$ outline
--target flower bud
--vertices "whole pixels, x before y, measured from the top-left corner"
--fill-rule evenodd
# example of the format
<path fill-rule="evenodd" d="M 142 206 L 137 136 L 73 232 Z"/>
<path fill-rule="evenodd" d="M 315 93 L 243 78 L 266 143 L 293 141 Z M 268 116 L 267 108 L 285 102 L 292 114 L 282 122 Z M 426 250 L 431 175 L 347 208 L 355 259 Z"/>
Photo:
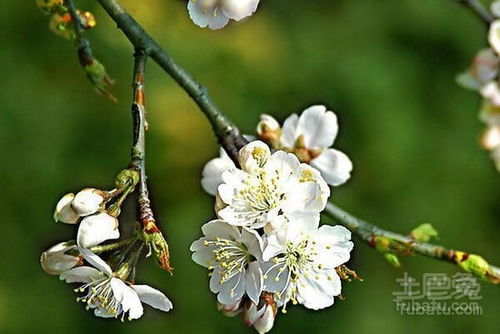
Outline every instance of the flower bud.
<path fill-rule="evenodd" d="M 260 139 L 269 144 L 273 147 L 279 147 L 280 143 L 281 130 L 280 125 L 271 115 L 261 114 L 260 121 L 257 126 L 257 132 Z"/>
<path fill-rule="evenodd" d="M 225 15 L 237 21 L 238 21 L 254 13 L 258 6 L 259 0 L 220 0 L 219 3 L 222 8 Z"/>
<path fill-rule="evenodd" d="M 277 310 L 273 295 L 269 293 L 263 293 L 260 300 L 259 305 L 253 304 L 255 303 L 249 301 L 245 304 L 243 317 L 245 322 L 248 326 L 253 326 L 258 333 L 261 334 L 269 332 L 273 327 L 276 316 Z"/>
<path fill-rule="evenodd" d="M 42 253 L 40 260 L 41 268 L 48 274 L 55 275 L 59 275 L 66 271 L 67 271 L 78 265 L 82 265 L 82 258 L 80 255 L 76 256 L 66 254 L 66 252 L 76 248 L 75 244 L 71 242 L 61 242 Z"/>
<path fill-rule="evenodd" d="M 237 315 L 243 311 L 243 309 L 241 306 L 241 299 L 235 303 L 231 305 L 228 305 L 217 302 L 217 309 L 222 312 L 225 316 L 229 317 L 233 317 Z"/>
<path fill-rule="evenodd" d="M 97 92 L 102 95 L 115 102 L 117 101 L 116 97 L 109 92 L 108 88 L 114 85 L 114 80 L 111 79 L 107 73 L 105 66 L 99 62 L 99 61 L 92 57 L 91 59 L 86 59 L 83 65 L 86 75 Z"/>
<path fill-rule="evenodd" d="M 85 217 L 80 224 L 77 235 L 77 244 L 81 247 L 88 248 L 99 244 L 110 239 L 116 239 L 120 236 L 118 228 L 118 220 L 105 212 Z"/>
<path fill-rule="evenodd" d="M 92 188 L 86 188 L 77 193 L 72 202 L 72 206 L 75 212 L 80 216 L 87 216 L 96 213 L 101 207 L 104 201 L 103 192 L 99 190 Z"/>
<path fill-rule="evenodd" d="M 51 17 L 49 23 L 49 27 L 52 32 L 57 35 L 66 39 L 71 40 L 75 38 L 75 31 L 73 22 L 70 14 L 66 12 L 61 14 L 55 12 Z"/>
<path fill-rule="evenodd" d="M 130 169 L 124 169 L 116 176 L 115 181 L 115 185 L 117 189 L 123 189 L 127 187 L 134 186 L 139 182 L 140 178 L 140 176 L 138 172 L 134 170 Z"/>
<path fill-rule="evenodd" d="M 266 144 L 261 141 L 253 141 L 241 148 L 238 155 L 238 160 L 242 169 L 248 172 L 251 172 L 263 167 L 267 161 L 270 156 L 270 149 Z"/>
<path fill-rule="evenodd" d="M 72 202 L 75 196 L 73 193 L 68 193 L 62 197 L 56 205 L 56 209 L 53 216 L 56 222 L 61 222 L 70 224 L 74 224 L 78 222 L 79 217 L 78 213 L 76 213 L 72 206 Z"/>
<path fill-rule="evenodd" d="M 159 266 L 172 274 L 173 269 L 170 264 L 169 257 L 170 257 L 168 245 L 161 232 L 155 224 L 149 230 L 147 227 L 143 229 L 143 235 L 144 241 L 149 248 L 149 254 L 147 255 L 153 254 L 155 257 Z"/>

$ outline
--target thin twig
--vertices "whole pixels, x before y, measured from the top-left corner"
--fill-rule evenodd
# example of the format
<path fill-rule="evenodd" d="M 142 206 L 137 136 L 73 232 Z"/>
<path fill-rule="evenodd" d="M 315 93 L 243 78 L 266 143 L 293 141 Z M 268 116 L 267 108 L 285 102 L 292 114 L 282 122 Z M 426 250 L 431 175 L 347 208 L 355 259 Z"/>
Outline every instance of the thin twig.
<path fill-rule="evenodd" d="M 84 67 L 93 64 L 93 54 L 90 45 L 89 41 L 84 37 L 84 31 L 82 21 L 78 14 L 76 9 L 72 0 L 66 0 L 65 3 L 72 20 L 74 22 L 75 38 L 75 44 L 77 48 L 78 57 L 80 64 Z"/>
<path fill-rule="evenodd" d="M 158 259 L 160 266 L 168 271 L 172 271 L 169 261 L 168 245 L 165 240 L 161 231 L 156 222 L 151 205 L 147 183 L 147 178 L 145 164 L 146 157 L 145 138 L 145 133 L 147 129 L 145 102 L 144 83 L 145 71 L 148 54 L 144 49 L 136 48 L 134 56 L 133 95 L 132 111 L 133 125 L 133 145 L 131 153 L 131 163 L 130 168 L 138 171 L 140 176 L 138 199 L 138 212 L 139 218 L 144 234 L 145 241 Z"/>
<path fill-rule="evenodd" d="M 210 122 L 219 141 L 232 159 L 236 160 L 238 150 L 247 143 L 236 126 L 217 108 L 209 96 L 206 89 L 189 75 L 184 69 L 179 66 L 137 22 L 116 0 L 97 0 L 124 33 L 132 44 L 148 55 L 179 84 L 198 105 Z M 378 228 L 351 215 L 330 203 L 325 212 L 336 219 L 364 241 L 373 246 L 379 237 L 381 241 L 389 241 L 394 248 L 390 251 L 401 251 L 397 254 L 405 254 L 405 246 L 410 254 L 417 253 L 425 256 L 456 263 L 464 269 L 469 270 L 465 266 L 470 255 L 461 252 L 450 250 L 440 246 L 417 242 L 411 238 Z M 498 267 L 489 266 L 488 279 L 493 282 L 498 282 L 500 271 Z M 475 259 L 476 255 L 470 253 L 471 259 Z M 145 131 L 141 126 L 140 131 Z M 140 133 L 138 138 L 140 142 Z"/>
<path fill-rule="evenodd" d="M 360 239 L 372 247 L 377 249 L 382 252 L 390 252 L 400 255 L 408 255 L 419 254 L 424 256 L 457 264 L 463 268 L 464 262 L 473 256 L 478 256 L 460 251 L 446 248 L 442 246 L 424 242 L 419 242 L 410 236 L 403 235 L 382 229 L 350 214 L 332 203 L 328 203 L 325 210 L 325 214 L 332 218 L 338 223 L 346 227 Z M 493 265 L 488 264 L 489 268 L 482 268 L 486 270 L 481 277 L 489 280 L 494 283 L 500 283 L 500 268 Z"/>
<path fill-rule="evenodd" d="M 479 0 L 455 0 L 459 3 L 467 7 L 468 8 L 479 18 L 488 26 L 496 19 L 494 17 L 489 10 L 485 8 Z"/>
<path fill-rule="evenodd" d="M 237 151 L 246 144 L 246 141 L 241 135 L 238 129 L 218 108 L 209 96 L 206 88 L 199 83 L 188 73 L 173 60 L 170 56 L 137 22 L 121 5 L 117 0 L 97 0 L 127 37 L 134 46 L 143 50 L 164 70 L 177 82 L 196 103 L 209 120 L 220 143 L 232 158 L 236 157 Z"/>

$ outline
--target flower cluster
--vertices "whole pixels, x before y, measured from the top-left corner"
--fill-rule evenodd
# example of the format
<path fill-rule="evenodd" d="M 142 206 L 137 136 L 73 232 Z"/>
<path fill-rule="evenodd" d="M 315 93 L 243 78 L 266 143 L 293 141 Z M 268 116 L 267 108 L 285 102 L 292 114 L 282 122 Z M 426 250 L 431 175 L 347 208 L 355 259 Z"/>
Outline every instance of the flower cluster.
<path fill-rule="evenodd" d="M 54 215 L 54 221 L 68 224 L 79 225 L 75 240 L 59 243 L 42 253 L 40 260 L 42 269 L 47 273 L 53 275 L 59 275 L 60 279 L 70 283 L 83 283 L 74 291 L 83 294 L 76 299 L 86 304 L 86 310 L 93 309 L 95 315 L 99 317 L 110 317 L 133 320 L 139 318 L 143 313 L 142 302 L 166 312 L 172 308 L 172 303 L 162 292 L 145 285 L 135 285 L 131 283 L 135 266 L 145 244 L 146 238 L 139 235 L 113 243 L 104 244 L 104 242 L 120 238 L 118 218 L 121 206 L 125 199 L 133 190 L 138 181 L 138 173 L 132 170 L 123 170 L 116 179 L 116 188 L 106 191 L 93 188 L 86 188 L 75 194 L 71 193 L 64 195 L 57 204 Z M 98 253 L 109 253 L 108 263 L 101 258 Z"/>
<path fill-rule="evenodd" d="M 288 303 L 301 304 L 310 309 L 317 310 L 332 306 L 335 297 L 341 294 L 341 281 L 336 269 L 348 261 L 353 247 L 350 231 L 341 226 L 320 226 L 320 212 L 324 210 L 330 195 L 330 189 L 323 175 L 327 175 L 331 184 L 339 184 L 346 180 L 352 167 L 349 159 L 343 154 L 328 148 L 332 143 L 337 131 L 335 115 L 322 107 L 312 107 L 300 117 L 292 115 L 281 130 L 278 123 L 269 116 L 263 116 L 258 128 L 258 134 L 281 148 L 272 152 L 267 144 L 260 140 L 252 141 L 240 150 L 237 157 L 238 168 L 223 151 L 221 157 L 214 159 L 207 164 L 203 172 L 202 185 L 207 192 L 216 196 L 215 210 L 218 218 L 207 223 L 202 227 L 203 237 L 191 244 L 192 260 L 210 270 L 210 290 L 216 294 L 220 309 L 227 315 L 242 313 L 246 323 L 261 333 L 268 332 L 273 326 L 278 308 L 286 312 Z M 312 159 L 302 159 L 294 144 L 299 141 L 303 143 L 301 152 L 317 150 L 315 158 L 331 150 L 336 157 L 348 162 L 349 166 L 338 166 L 332 170 L 326 168 L 335 164 L 317 163 L 325 168 L 321 172 L 313 166 Z"/>
<path fill-rule="evenodd" d="M 190 17 L 195 24 L 203 28 L 208 27 L 213 30 L 220 29 L 227 25 L 230 19 L 238 21 L 253 14 L 257 8 L 260 0 L 189 0 L 187 6 Z"/>
<path fill-rule="evenodd" d="M 484 148 L 491 152 L 491 157 L 495 164 L 498 171 L 500 171 L 500 83 L 499 85 L 500 75 L 499 69 L 500 63 L 500 1 L 494 1 L 491 5 L 491 12 L 497 18 L 491 25 L 488 34 L 489 47 L 479 51 L 475 57 L 472 65 L 468 71 L 458 76 L 457 81 L 463 86 L 472 90 L 478 91 L 484 100 L 480 115 L 480 120 L 486 125 L 486 129 L 481 139 L 481 143 Z"/>

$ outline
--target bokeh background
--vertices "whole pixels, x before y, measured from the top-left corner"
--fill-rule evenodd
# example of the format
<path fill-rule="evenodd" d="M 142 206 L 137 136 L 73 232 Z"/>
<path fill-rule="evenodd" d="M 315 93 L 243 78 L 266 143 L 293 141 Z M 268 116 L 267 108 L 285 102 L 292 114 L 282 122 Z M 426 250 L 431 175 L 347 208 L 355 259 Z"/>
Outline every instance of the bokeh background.
<path fill-rule="evenodd" d="M 281 119 L 312 104 L 324 103 L 339 115 L 341 129 L 335 146 L 348 153 L 356 166 L 351 181 L 333 192 L 332 200 L 346 209 L 385 228 L 405 233 L 423 221 L 435 224 L 442 244 L 482 254 L 494 263 L 500 264 L 498 236 L 500 232 L 500 178 L 485 152 L 477 145 L 482 126 L 478 121 L 479 97 L 455 85 L 454 76 L 468 65 L 475 52 L 485 45 L 485 28 L 475 17 L 451 0 L 280 0 L 263 0 L 257 13 L 245 22 L 215 32 L 198 28 L 189 20 L 184 1 L 170 0 L 122 1 L 174 58 L 207 86 L 220 107 L 247 133 L 253 132 L 260 113 L 270 113 Z M 0 333 L 157 333 L 253 333 L 237 318 L 226 318 L 215 309 L 215 297 L 209 292 L 206 271 L 190 260 L 189 244 L 200 235 L 200 226 L 213 217 L 213 198 L 203 193 L 199 182 L 202 165 L 217 153 L 217 144 L 206 121 L 186 94 L 152 62 L 148 68 L 147 89 L 150 129 L 148 136 L 148 170 L 156 213 L 170 243 L 175 274 L 172 278 L 147 259 L 139 267 L 138 280 L 162 289 L 174 300 L 176 309 L 168 315 L 148 308 L 142 319 L 131 323 L 96 319 L 77 302 L 71 287 L 43 273 L 39 266 L 39 254 L 54 243 L 72 238 L 75 228 L 52 222 L 52 210 L 62 194 L 89 186 L 109 188 L 116 173 L 128 164 L 131 138 L 131 121 L 129 113 L 132 48 L 95 1 L 76 1 L 82 8 L 95 12 L 99 25 L 88 34 L 96 54 L 116 80 L 114 91 L 120 102 L 115 104 L 95 94 L 80 69 L 71 44 L 48 31 L 46 18 L 31 1 L 2 2 L 0 10 L 0 141 L 1 145 L 0 190 L 1 229 L 0 250 Z M 396 281 L 406 271 L 420 281 L 423 273 L 443 272 L 451 275 L 458 271 L 455 266 L 421 257 L 404 258 L 402 270 L 393 269 L 376 251 L 357 241 L 350 263 L 366 280 L 343 285 L 346 300 L 318 313 L 295 306 L 277 320 L 274 333 L 296 332 L 321 333 L 362 332 L 405 333 L 428 332 L 453 333 L 499 333 L 500 292 L 498 286 L 482 283 L 482 316 L 402 316 L 395 309 L 391 294 L 401 289 Z M 134 220 L 133 206 L 124 211 L 122 225 Z"/>

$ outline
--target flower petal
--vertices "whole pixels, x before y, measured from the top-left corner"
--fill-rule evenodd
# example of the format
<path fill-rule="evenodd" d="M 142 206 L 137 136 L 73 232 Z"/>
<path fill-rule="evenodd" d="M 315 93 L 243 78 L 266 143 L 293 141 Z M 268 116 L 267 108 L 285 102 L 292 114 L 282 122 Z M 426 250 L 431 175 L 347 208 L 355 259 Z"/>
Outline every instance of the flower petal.
<path fill-rule="evenodd" d="M 86 266 L 82 266 L 80 267 L 74 268 L 70 270 L 63 273 L 59 276 L 60 280 L 64 280 L 68 283 L 77 283 L 75 282 L 87 283 L 104 275 L 101 272 L 94 268 Z"/>
<path fill-rule="evenodd" d="M 55 212 L 53 217 L 56 222 L 61 222 L 69 224 L 76 224 L 79 218 L 79 216 L 73 209 L 71 205 L 73 200 L 75 196 L 73 193 L 68 193 L 61 198 L 57 203 Z"/>
<path fill-rule="evenodd" d="M 85 217 L 80 224 L 77 235 L 77 244 L 82 247 L 87 248 L 97 245 L 107 240 L 119 238 L 118 221 L 116 218 L 111 216 L 106 213 L 101 213 L 91 216 Z"/>
<path fill-rule="evenodd" d="M 216 11 L 215 12 L 216 8 L 205 9 L 198 5 L 200 1 L 188 1 L 187 6 L 190 18 L 194 23 L 200 27 L 204 28 L 208 26 L 211 29 L 215 30 L 220 29 L 226 25 L 229 21 L 229 17 L 228 17 L 221 11 Z"/>
<path fill-rule="evenodd" d="M 112 277 L 110 283 L 111 287 L 115 298 L 121 303 L 124 313 L 128 312 L 128 317 L 130 320 L 137 319 L 141 317 L 143 313 L 143 307 L 136 291 L 131 288 L 120 279 Z"/>
<path fill-rule="evenodd" d="M 298 115 L 296 114 L 291 114 L 285 121 L 282 128 L 281 141 L 281 145 L 282 145 L 287 148 L 292 148 L 295 146 L 295 142 L 298 136 L 297 133 L 297 127 L 299 119 Z"/>
<path fill-rule="evenodd" d="M 248 296 L 253 303 L 258 304 L 262 290 L 263 286 L 263 279 L 261 270 L 259 265 L 257 261 L 252 261 L 254 262 L 249 263 L 247 270 L 246 270 L 244 279 L 245 283 L 245 290 Z"/>
<path fill-rule="evenodd" d="M 234 162 L 228 156 L 222 148 L 221 151 L 221 157 L 210 160 L 205 166 L 202 173 L 202 178 L 201 183 L 204 190 L 211 195 L 215 195 L 217 191 L 218 186 L 223 183 L 222 176 L 223 172 L 235 168 Z"/>
<path fill-rule="evenodd" d="M 80 247 L 79 250 L 82 255 L 83 255 L 84 259 L 97 269 L 107 275 L 110 276 L 112 275 L 112 270 L 110 266 L 96 254 L 89 250 L 85 248 Z"/>
<path fill-rule="evenodd" d="M 225 15 L 234 20 L 238 21 L 244 18 L 253 14 L 256 10 L 258 6 L 260 0 L 221 0 L 221 8 Z"/>
<path fill-rule="evenodd" d="M 303 135 L 305 144 L 308 149 L 323 149 L 329 147 L 333 144 L 334 140 L 337 135 L 338 129 L 337 116 L 332 112 L 327 110 L 325 106 L 319 105 L 314 105 L 303 111 L 298 121 L 297 128 L 297 135 Z"/>
<path fill-rule="evenodd" d="M 333 149 L 328 149 L 323 151 L 319 156 L 312 160 L 310 164 L 321 172 L 321 174 L 327 183 L 333 186 L 338 186 L 346 182 L 350 178 L 350 174 L 353 168 L 353 165 L 350 159 L 343 152 Z"/>
<path fill-rule="evenodd" d="M 147 285 L 133 285 L 132 287 L 138 294 L 139 298 L 142 302 L 162 311 L 167 312 L 173 308 L 173 306 L 171 302 L 162 292 Z"/>
<path fill-rule="evenodd" d="M 222 220 L 213 220 L 201 226 L 202 231 L 205 236 L 210 239 L 216 239 L 217 237 L 221 238 L 230 239 L 234 240 L 239 238 L 240 234 L 239 229 L 235 227 Z"/>

